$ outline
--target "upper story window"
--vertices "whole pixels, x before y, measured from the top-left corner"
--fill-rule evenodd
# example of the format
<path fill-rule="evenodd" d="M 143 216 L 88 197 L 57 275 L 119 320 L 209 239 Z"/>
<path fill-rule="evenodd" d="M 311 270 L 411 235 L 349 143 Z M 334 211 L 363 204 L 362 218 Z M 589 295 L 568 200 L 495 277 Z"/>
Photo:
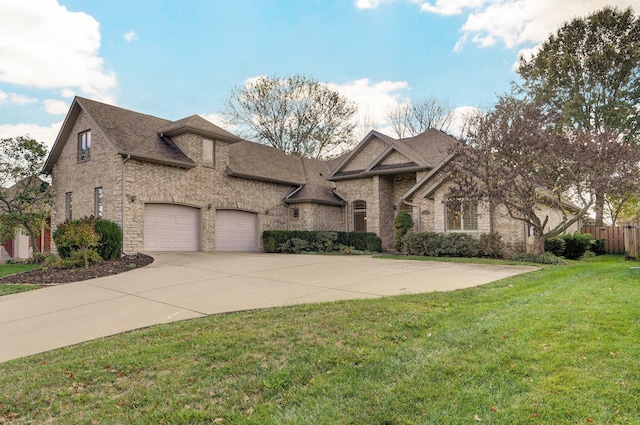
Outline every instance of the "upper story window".
<path fill-rule="evenodd" d="M 99 188 L 95 188 L 94 193 L 94 216 L 97 218 L 102 218 L 103 216 L 103 188 L 101 187 L 97 187 Z"/>
<path fill-rule="evenodd" d="M 78 134 L 78 161 L 85 161 L 90 159 L 91 143 L 91 132 L 92 131 L 88 130 Z"/>
<path fill-rule="evenodd" d="M 452 231 L 473 231 L 478 230 L 477 204 L 475 202 L 460 200 L 456 202 L 450 202 L 448 206 L 446 206 L 447 230 Z"/>
<path fill-rule="evenodd" d="M 215 145 L 213 140 L 203 138 L 203 164 L 209 166 L 213 167 L 215 163 Z"/>

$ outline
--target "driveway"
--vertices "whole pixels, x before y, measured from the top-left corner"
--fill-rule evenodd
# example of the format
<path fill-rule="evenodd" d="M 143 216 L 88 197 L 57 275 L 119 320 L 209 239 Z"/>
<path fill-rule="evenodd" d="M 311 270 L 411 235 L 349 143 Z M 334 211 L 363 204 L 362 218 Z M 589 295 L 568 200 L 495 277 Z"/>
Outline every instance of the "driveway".
<path fill-rule="evenodd" d="M 372 298 L 391 295 L 452 290 L 476 286 L 511 276 L 532 271 L 536 267 L 486 265 L 377 259 L 361 256 L 290 255 L 250 253 L 153 253 L 154 263 L 146 267 L 117 275 L 0 297 L 0 362 L 127 331 L 157 324 L 200 317 L 218 313 L 299 304 L 351 299 Z"/>

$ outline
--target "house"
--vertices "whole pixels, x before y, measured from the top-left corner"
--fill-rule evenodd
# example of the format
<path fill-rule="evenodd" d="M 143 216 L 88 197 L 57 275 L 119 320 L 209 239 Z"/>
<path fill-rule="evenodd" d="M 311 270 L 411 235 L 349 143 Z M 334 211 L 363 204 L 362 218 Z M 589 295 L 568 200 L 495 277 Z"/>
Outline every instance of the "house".
<path fill-rule="evenodd" d="M 447 211 L 444 204 L 448 182 L 444 165 L 452 159 L 451 149 L 459 142 L 442 132 L 432 129 L 414 137 L 397 140 L 372 130 L 353 150 L 334 160 L 323 161 L 286 155 L 278 149 L 244 140 L 196 115 L 176 121 L 166 120 L 76 96 L 72 104 L 44 167 L 44 172 L 51 175 L 53 198 L 52 228 L 68 219 L 92 215 L 115 221 L 123 228 L 123 251 L 261 251 L 260 233 L 264 230 L 325 230 L 374 232 L 382 238 L 384 248 L 393 248 L 393 219 L 400 210 L 411 211 L 417 231 L 500 232 L 508 244 L 525 246 L 528 237 L 525 226 L 497 209 L 492 211 L 479 205 L 461 205 L 460 211 Z"/>

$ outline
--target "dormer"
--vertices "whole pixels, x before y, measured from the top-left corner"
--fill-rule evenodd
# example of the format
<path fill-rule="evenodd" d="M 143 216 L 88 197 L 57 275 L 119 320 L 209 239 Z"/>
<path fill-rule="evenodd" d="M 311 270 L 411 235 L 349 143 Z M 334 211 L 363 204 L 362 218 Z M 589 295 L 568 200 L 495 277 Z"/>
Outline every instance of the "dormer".
<path fill-rule="evenodd" d="M 158 131 L 158 135 L 162 138 L 170 139 L 174 144 L 199 166 L 210 167 L 220 167 L 229 164 L 228 151 L 228 144 L 240 142 L 242 139 L 228 132 L 212 123 L 197 115 L 192 116 L 173 122 L 164 127 Z"/>

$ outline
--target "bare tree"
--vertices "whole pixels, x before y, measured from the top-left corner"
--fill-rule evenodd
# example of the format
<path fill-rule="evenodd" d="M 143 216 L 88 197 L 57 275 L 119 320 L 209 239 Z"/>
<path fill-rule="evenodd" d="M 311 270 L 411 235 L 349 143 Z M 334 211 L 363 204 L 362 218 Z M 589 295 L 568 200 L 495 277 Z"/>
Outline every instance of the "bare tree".
<path fill-rule="evenodd" d="M 449 105 L 435 98 L 429 98 L 419 102 L 410 102 L 401 104 L 390 111 L 387 117 L 398 138 L 412 137 L 432 128 L 447 132 L 452 122 L 452 110 Z"/>
<path fill-rule="evenodd" d="M 351 141 L 355 124 L 351 121 L 357 109 L 355 104 L 316 80 L 298 75 L 285 78 L 273 77 L 262 77 L 249 81 L 244 85 L 233 89 L 222 113 L 227 120 L 240 127 L 244 136 L 280 149 L 289 154 L 314 158 L 321 158 L 335 153 L 336 148 Z"/>

